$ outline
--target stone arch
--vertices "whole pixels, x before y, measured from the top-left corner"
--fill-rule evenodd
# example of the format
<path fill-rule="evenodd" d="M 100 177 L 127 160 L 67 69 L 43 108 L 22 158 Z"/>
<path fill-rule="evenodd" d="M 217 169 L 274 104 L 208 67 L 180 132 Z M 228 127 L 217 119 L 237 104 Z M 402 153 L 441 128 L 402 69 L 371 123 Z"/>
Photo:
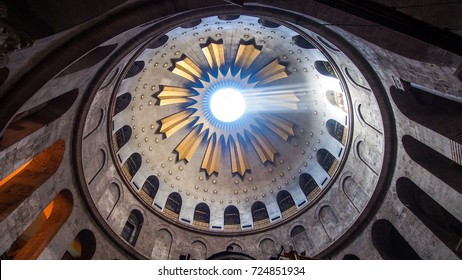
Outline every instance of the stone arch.
<path fill-rule="evenodd" d="M 203 260 L 207 258 L 207 247 L 202 241 L 196 240 L 191 245 L 191 249 L 190 258 L 193 259 L 199 260 Z"/>
<path fill-rule="evenodd" d="M 269 259 L 277 257 L 278 253 L 277 251 L 275 242 L 271 239 L 269 238 L 265 238 L 259 242 L 259 249 L 262 259 Z"/>
<path fill-rule="evenodd" d="M 366 81 L 356 73 L 356 71 L 348 67 L 345 67 L 344 70 L 345 76 L 347 81 L 356 86 L 369 92 L 371 91 Z"/>
<path fill-rule="evenodd" d="M 332 240 L 337 234 L 337 230 L 336 230 L 340 221 L 337 215 L 330 205 L 325 205 L 321 207 L 320 208 L 318 214 L 319 221 L 320 221 L 322 226 L 328 237 Z"/>
<path fill-rule="evenodd" d="M 135 246 L 142 228 L 144 222 L 144 218 L 142 213 L 137 209 L 135 209 L 131 211 L 129 216 L 123 228 L 121 235 L 122 238 L 126 241 L 133 246 Z"/>
<path fill-rule="evenodd" d="M 357 107 L 357 114 L 361 123 L 370 128 L 376 132 L 381 135 L 383 134 L 380 123 L 380 121 L 374 118 L 374 116 L 378 116 L 380 114 L 375 114 L 369 110 L 368 109 L 367 107 L 362 104 L 358 104 Z"/>
<path fill-rule="evenodd" d="M 91 159 L 92 162 L 91 165 L 92 166 L 96 167 L 96 169 L 95 173 L 88 182 L 88 185 L 91 185 L 93 182 L 101 172 L 106 164 L 106 154 L 105 150 L 100 148 L 94 153 L 92 158 Z"/>
<path fill-rule="evenodd" d="M 239 253 L 243 253 L 245 248 L 244 243 L 238 240 L 233 239 L 229 241 L 228 241 L 225 246 L 226 251 L 229 252 Z"/>
<path fill-rule="evenodd" d="M 356 151 L 359 158 L 374 174 L 378 175 L 380 168 L 381 159 L 378 157 L 382 155 L 381 154 L 378 150 L 369 143 L 361 140 L 357 143 L 356 147 Z"/>
<path fill-rule="evenodd" d="M 104 192 L 99 200 L 97 204 L 97 207 L 100 213 L 104 219 L 108 220 L 120 199 L 121 196 L 120 189 L 119 185 L 114 182 L 113 182 L 107 186 Z"/>
<path fill-rule="evenodd" d="M 86 139 L 100 128 L 103 123 L 104 119 L 105 111 L 103 108 L 97 108 L 97 109 L 90 113 L 90 116 L 87 121 L 84 128 L 83 135 L 84 135 L 83 140 L 85 140 Z"/>
<path fill-rule="evenodd" d="M 156 234 L 156 238 L 154 242 L 154 246 L 151 254 L 151 258 L 153 259 L 162 260 L 166 260 L 170 259 L 171 248 L 173 241 L 173 237 L 169 230 L 165 229 L 160 229 Z"/>
<path fill-rule="evenodd" d="M 65 147 L 65 143 L 63 140 L 59 140 L 33 158 L 33 159 L 17 169 L 4 179 L 0 181 L 0 221 L 2 221 L 20 205 L 36 190 L 42 186 L 47 180 L 53 176 L 59 167 L 63 158 Z"/>
<path fill-rule="evenodd" d="M 294 227 L 293 227 L 290 233 L 290 236 L 295 249 L 300 255 L 305 256 L 310 249 L 311 249 L 312 245 L 310 241 L 306 232 L 306 230 L 303 226 L 299 225 L 298 225 Z"/>
<path fill-rule="evenodd" d="M 354 179 L 350 176 L 348 176 L 343 180 L 342 185 L 343 191 L 345 195 L 359 213 L 362 209 L 364 209 L 368 201 L 368 197 L 364 191 Z"/>

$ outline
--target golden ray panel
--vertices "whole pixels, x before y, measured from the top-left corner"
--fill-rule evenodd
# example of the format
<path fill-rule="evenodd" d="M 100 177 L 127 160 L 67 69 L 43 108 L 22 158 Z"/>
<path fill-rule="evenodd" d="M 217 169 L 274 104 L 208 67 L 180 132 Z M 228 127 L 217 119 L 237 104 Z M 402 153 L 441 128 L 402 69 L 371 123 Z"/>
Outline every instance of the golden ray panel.
<path fill-rule="evenodd" d="M 188 103 L 193 102 L 195 101 L 189 97 L 191 97 L 197 95 L 189 89 L 171 86 L 162 86 L 161 90 L 157 96 L 157 98 L 159 101 L 158 105 L 162 106 L 166 105 L 175 104 Z"/>
<path fill-rule="evenodd" d="M 297 110 L 299 101 L 294 92 L 272 93 L 265 86 L 272 82 L 286 78 L 290 75 L 285 66 L 280 63 L 279 59 L 275 58 L 262 67 L 256 67 L 262 47 L 256 45 L 254 40 L 246 42 L 241 41 L 235 54 L 226 61 L 225 54 L 225 46 L 222 40 L 216 41 L 209 39 L 201 49 L 209 67 L 201 68 L 191 59 L 186 56 L 172 63 L 171 72 L 192 82 L 182 87 L 167 85 L 162 85 L 160 91 L 154 95 L 158 100 L 157 106 L 178 105 L 180 111 L 160 120 L 160 132 L 167 138 L 183 128 L 191 129 L 175 149 L 179 160 L 190 161 L 202 143 L 206 142 L 206 150 L 202 159 L 201 169 L 205 171 L 208 176 L 220 173 L 220 161 L 224 158 L 230 158 L 231 173 L 243 176 L 251 170 L 248 152 L 254 150 L 262 164 L 275 161 L 278 151 L 266 135 L 271 132 L 278 136 L 286 142 L 294 134 L 294 128 L 295 124 L 273 112 L 246 112 L 242 118 L 232 123 L 221 122 L 212 115 L 209 104 L 212 95 L 216 89 L 231 84 L 243 88 L 242 96 L 264 107 L 273 107 L 272 103 L 287 110 Z M 222 157 L 223 153 L 229 153 L 229 157 Z"/>

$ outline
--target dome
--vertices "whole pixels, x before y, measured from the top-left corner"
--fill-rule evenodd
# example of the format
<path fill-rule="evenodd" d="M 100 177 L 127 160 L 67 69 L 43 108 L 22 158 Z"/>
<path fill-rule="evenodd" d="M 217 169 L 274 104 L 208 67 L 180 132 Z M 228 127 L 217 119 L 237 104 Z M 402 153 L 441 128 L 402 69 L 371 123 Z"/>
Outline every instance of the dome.
<path fill-rule="evenodd" d="M 82 118 L 83 139 L 78 144 L 87 192 L 98 210 L 97 216 L 104 217 L 108 212 L 101 200 L 107 199 L 92 185 L 111 184 L 109 178 L 118 177 L 117 188 L 124 188 L 124 196 L 133 197 L 128 201 L 137 201 L 139 215 L 188 232 L 220 237 L 245 235 L 256 237 L 283 229 L 285 224 L 301 225 L 312 224 L 330 238 L 322 247 L 305 245 L 305 254 L 316 255 L 345 234 L 360 217 L 367 214 L 366 207 L 381 188 L 379 177 L 383 164 L 389 165 L 383 152 L 386 142 L 382 116 L 388 113 L 380 108 L 371 88 L 356 64 L 329 39 L 305 27 L 269 17 L 233 13 L 215 15 L 212 9 L 208 15 L 182 22 L 160 33 L 156 30 L 145 35 L 116 66 L 118 78 L 108 87 L 104 83 L 97 89 Z M 127 233 L 119 236 L 122 242 L 134 243 L 138 223 L 125 223 Z M 110 167 L 95 175 L 93 158 L 99 153 L 108 160 Z M 106 118 L 98 122 L 99 128 L 95 129 L 94 112 L 104 111 L 101 101 L 106 105 L 109 99 L 110 103 Z M 364 158 L 352 156 L 352 146 L 372 152 Z M 366 141 L 361 135 L 372 128 L 375 142 Z M 369 188 L 361 187 L 362 182 L 354 176 L 359 168 Z M 357 106 L 364 115 L 352 115 L 352 106 Z M 350 213 L 354 209 L 354 214 L 343 220 L 339 211 Z M 224 102 L 219 109 L 215 108 L 220 97 Z M 237 97 L 242 107 L 230 100 Z M 339 197 L 338 191 L 346 193 Z"/>
<path fill-rule="evenodd" d="M 19 5 L 6 0 L 5 40 L 0 58 L 0 158 L 0 201 L 1 249 L 3 259 L 416 259 L 460 259 L 462 223 L 461 188 L 461 88 L 458 49 L 420 37 L 401 14 L 415 15 L 404 8 L 391 11 L 373 0 L 364 17 L 378 9 L 390 17 L 361 19 L 351 11 L 341 11 L 315 1 L 244 1 L 243 6 L 215 1 L 97 1 L 85 16 L 78 8 L 82 1 L 69 0 L 64 4 L 26 5 L 27 0 L 18 0 Z M 440 5 L 447 15 L 430 17 L 445 26 L 458 26 L 460 17 L 444 5 Z M 399 27 L 388 25 L 390 18 L 400 21 Z M 424 17 L 439 11 L 426 8 Z M 417 25 L 432 34 L 436 30 Z"/>

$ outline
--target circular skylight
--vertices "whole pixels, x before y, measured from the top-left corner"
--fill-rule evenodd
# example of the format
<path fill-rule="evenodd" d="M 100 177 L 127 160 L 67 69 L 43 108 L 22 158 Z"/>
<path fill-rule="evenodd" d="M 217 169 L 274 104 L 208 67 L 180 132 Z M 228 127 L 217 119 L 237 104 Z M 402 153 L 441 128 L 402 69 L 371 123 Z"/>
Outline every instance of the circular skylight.
<path fill-rule="evenodd" d="M 225 88 L 217 91 L 212 95 L 210 103 L 210 108 L 212 113 L 214 117 L 223 122 L 232 122 L 238 120 L 244 113 L 246 108 L 246 104 L 244 99 L 242 95 L 238 90 L 230 88 Z"/>

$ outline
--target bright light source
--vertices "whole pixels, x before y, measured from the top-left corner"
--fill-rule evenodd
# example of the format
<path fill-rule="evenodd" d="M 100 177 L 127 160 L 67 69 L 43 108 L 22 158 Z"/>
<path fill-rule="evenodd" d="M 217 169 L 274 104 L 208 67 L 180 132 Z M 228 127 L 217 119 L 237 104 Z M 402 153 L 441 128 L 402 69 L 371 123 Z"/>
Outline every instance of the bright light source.
<path fill-rule="evenodd" d="M 246 108 L 246 104 L 244 99 L 240 92 L 234 89 L 230 88 L 225 88 L 217 91 L 213 94 L 211 98 L 210 105 L 211 111 L 214 117 L 221 121 L 226 122 L 232 122 L 240 118 L 244 113 Z"/>

